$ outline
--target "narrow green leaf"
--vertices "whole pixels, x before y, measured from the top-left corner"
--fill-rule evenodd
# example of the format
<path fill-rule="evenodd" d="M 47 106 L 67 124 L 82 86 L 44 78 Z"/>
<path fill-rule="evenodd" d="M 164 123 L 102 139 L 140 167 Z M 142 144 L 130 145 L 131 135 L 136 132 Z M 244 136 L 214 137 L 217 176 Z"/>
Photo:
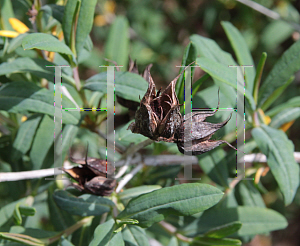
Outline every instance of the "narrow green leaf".
<path fill-rule="evenodd" d="M 109 33 L 107 41 L 106 39 L 105 58 L 106 58 L 116 62 L 117 64 L 123 66 L 120 71 L 126 71 L 127 69 L 128 60 L 129 52 L 129 25 L 127 20 L 126 17 L 122 16 L 117 16 L 114 21 L 111 27 Z"/>
<path fill-rule="evenodd" d="M 56 189 L 57 188 L 55 184 L 55 183 L 49 187 L 48 192 L 48 197 L 47 199 L 49 211 L 49 218 L 56 231 L 61 231 L 66 229 L 71 226 L 75 224 L 76 222 L 72 216 L 67 212 L 59 208 L 56 204 L 53 197 L 54 189 Z"/>
<path fill-rule="evenodd" d="M 254 61 L 253 60 L 249 49 L 247 45 L 245 40 L 241 34 L 238 29 L 229 22 L 222 21 L 221 23 L 230 42 L 233 48 L 238 61 L 240 65 L 253 65 L 253 67 L 251 67 L 245 68 L 245 73 L 246 87 L 251 93 L 253 90 L 253 85 L 254 81 L 255 73 Z"/>
<path fill-rule="evenodd" d="M 144 227 L 149 227 L 154 223 L 162 220 L 170 214 L 179 215 L 191 215 L 203 211 L 216 204 L 222 197 L 223 193 L 215 187 L 204 184 L 195 183 L 183 184 L 156 190 L 146 194 L 144 194 L 132 199 L 125 208 L 118 216 L 119 219 L 126 218 L 131 218 L 139 220 L 139 226 Z"/>
<path fill-rule="evenodd" d="M 141 99 L 147 90 L 148 84 L 145 79 L 138 75 L 133 73 L 127 72 L 119 72 L 115 71 L 115 94 L 125 99 L 130 100 L 137 102 L 140 102 L 139 95 Z M 107 73 L 103 72 L 95 75 L 88 79 L 86 84 L 85 84 L 84 88 L 94 91 L 99 91 L 107 94 Z"/>
<path fill-rule="evenodd" d="M 73 21 L 76 8 L 78 0 L 68 0 L 66 4 L 63 18 L 62 27 L 63 30 L 65 43 L 70 47 L 72 30 Z"/>
<path fill-rule="evenodd" d="M 20 203 L 16 204 L 13 215 L 14 217 L 14 221 L 16 225 L 21 225 L 22 223 L 22 218 L 19 208 L 20 204 L 18 204 Z"/>
<path fill-rule="evenodd" d="M 9 54 L 16 50 L 16 49 L 22 45 L 23 38 L 27 36 L 28 35 L 30 34 L 28 33 L 25 33 L 21 34 L 11 40 L 8 47 L 7 52 Z"/>
<path fill-rule="evenodd" d="M 58 190 L 54 192 L 53 197 L 57 205 L 62 209 L 68 212 L 73 215 L 88 216 L 90 216 L 95 215 L 93 216 L 101 215 L 104 213 L 109 212 L 110 210 L 114 205 L 114 203 L 106 198 L 92 195 L 86 194 L 76 197 L 72 195 L 66 191 L 62 190 Z"/>
<path fill-rule="evenodd" d="M 54 4 L 46 4 L 48 5 L 43 5 L 40 9 L 40 11 L 44 11 L 46 13 L 51 16 L 59 22 L 62 23 L 64 15 L 65 7 L 60 5 Z"/>
<path fill-rule="evenodd" d="M 90 242 L 89 246 L 104 246 L 109 245 L 109 243 L 114 233 L 115 223 L 113 219 L 111 219 L 100 225 L 95 229 L 94 233 L 94 237 L 92 241 Z"/>
<path fill-rule="evenodd" d="M 195 96 L 198 91 L 200 87 L 203 83 L 204 82 L 210 77 L 208 74 L 205 74 L 192 85 L 192 96 Z"/>
<path fill-rule="evenodd" d="M 128 225 L 130 226 L 126 226 L 126 228 L 122 231 L 123 239 L 124 240 L 126 245 L 129 244 L 132 246 L 150 246 L 149 241 L 144 230 L 141 228 L 137 226 L 132 226 Z"/>
<path fill-rule="evenodd" d="M 215 182 L 220 185 L 224 187 L 228 187 L 228 181 L 229 175 L 226 163 L 226 154 L 224 150 L 220 148 L 219 148 L 212 151 L 199 156 L 199 164 L 202 170 Z"/>
<path fill-rule="evenodd" d="M 19 129 L 18 130 L 17 135 L 14 141 L 13 146 L 13 151 L 12 158 L 13 160 L 17 160 L 29 150 L 31 146 L 37 128 L 41 119 L 41 115 L 34 115 L 30 117 L 27 120 L 21 124 Z"/>
<path fill-rule="evenodd" d="M 292 121 L 295 120 L 300 117 L 300 107 L 295 107 L 297 108 L 289 108 L 284 110 L 278 114 L 274 117 L 272 119 L 270 126 L 274 128 L 278 128 L 282 126 L 284 124 Z"/>
<path fill-rule="evenodd" d="M 60 243 L 60 246 L 74 246 L 74 244 L 73 244 L 65 238 L 63 236 Z"/>
<path fill-rule="evenodd" d="M 25 204 L 25 202 L 26 198 L 23 198 L 18 200 L 14 202 L 13 202 L 1 207 L 0 212 L 0 227 L 4 225 L 13 215 L 16 204 L 20 203 L 21 204 Z"/>
<path fill-rule="evenodd" d="M 9 233 L 4 232 L 0 233 L 0 238 L 2 238 L 6 240 L 10 240 L 16 242 L 27 245 L 35 246 L 39 246 L 46 245 L 43 242 L 37 239 L 26 235 L 21 234 Z"/>
<path fill-rule="evenodd" d="M 31 73 L 36 76 L 40 78 L 44 78 L 48 80 L 49 81 L 54 81 L 54 69 L 52 68 L 48 68 L 45 66 L 55 66 L 55 64 L 50 62 L 43 59 L 25 57 L 21 57 L 14 60 L 10 62 L 3 62 L 0 66 L 0 75 L 7 75 L 13 73 Z M 62 76 L 63 82 L 69 83 L 72 85 L 76 84 L 75 83 L 74 79 L 66 74 L 62 68 Z"/>
<path fill-rule="evenodd" d="M 294 80 L 295 78 L 295 76 L 291 76 L 288 81 L 274 91 L 263 104 L 261 107 L 262 110 L 264 111 L 268 109 L 272 103 L 276 101 L 276 100 L 285 90 Z"/>
<path fill-rule="evenodd" d="M 260 193 L 253 184 L 253 181 L 251 180 L 245 180 L 241 182 L 240 182 L 236 188 L 238 194 L 236 195 L 238 200 L 239 198 L 241 203 L 242 204 L 246 206 L 252 206 L 265 207 L 265 204 L 262 197 Z"/>
<path fill-rule="evenodd" d="M 261 81 L 261 79 L 265 63 L 267 57 L 267 53 L 265 52 L 263 52 L 259 61 L 259 63 L 257 67 L 256 73 L 254 81 L 253 96 L 256 105 L 257 105 L 258 99 L 258 93 Z"/>
<path fill-rule="evenodd" d="M 190 39 L 196 47 L 197 49 L 197 55 L 201 57 L 205 57 L 213 61 L 220 63 L 224 65 L 229 69 L 228 66 L 231 65 L 237 65 L 233 58 L 232 58 L 231 54 L 228 53 L 223 51 L 215 41 L 205 37 L 203 37 L 199 35 L 191 35 Z M 228 99 L 231 103 L 230 107 L 234 107 L 236 102 L 235 97 L 236 99 L 236 92 L 233 88 L 229 87 L 215 77 L 212 78 L 217 85 L 220 89 L 222 93 L 224 93 Z M 240 73 L 239 76 L 242 76 L 242 73 Z M 230 68 L 233 70 L 235 69 Z"/>
<path fill-rule="evenodd" d="M 19 210 L 21 214 L 21 215 L 28 216 L 34 216 L 36 212 L 36 209 L 34 207 L 24 206 L 19 206 Z"/>
<path fill-rule="evenodd" d="M 50 91 L 44 88 L 39 87 L 32 83 L 28 82 L 12 82 L 2 86 L 0 89 L 0 110 L 3 110 L 14 113 L 19 113 L 23 114 L 28 111 L 33 112 L 47 114 L 54 117 L 54 111 L 53 107 L 54 97 L 53 92 Z M 80 117 L 79 111 L 66 111 L 62 110 L 62 117 L 63 123 L 68 124 L 77 124 Z M 67 98 L 63 94 L 62 99 L 63 103 L 63 107 L 74 107 L 73 103 Z M 52 130 L 54 125 L 52 120 Z"/>
<path fill-rule="evenodd" d="M 161 186 L 159 185 L 143 185 L 145 186 L 141 186 L 127 189 L 124 191 L 119 193 L 118 195 L 121 200 L 124 200 L 133 198 L 139 196 L 139 195 L 151 192 L 155 190 L 161 189 Z"/>
<path fill-rule="evenodd" d="M 238 221 L 242 223 L 242 228 L 236 233 L 232 236 L 242 236 L 262 234 L 267 233 L 271 231 L 283 229 L 287 227 L 288 223 L 284 216 L 273 210 L 265 208 L 257 207 L 251 207 L 240 206 L 232 208 L 212 208 L 206 211 L 197 219 L 190 225 L 179 232 L 184 233 L 189 236 L 207 232 L 207 231 L 212 229 L 229 223 Z M 191 227 L 192 224 L 197 226 Z"/>
<path fill-rule="evenodd" d="M 197 56 L 197 53 L 195 45 L 191 42 L 187 45 L 187 46 L 184 51 L 184 54 L 182 59 L 181 66 L 186 66 L 195 61 Z M 184 74 L 182 74 L 177 81 L 176 86 L 176 92 L 179 97 L 179 102 L 182 103 L 183 103 L 184 99 Z M 181 67 L 179 71 L 179 75 L 184 69 L 184 67 Z M 194 68 L 191 68 L 192 73 L 191 75 L 193 74 Z"/>
<path fill-rule="evenodd" d="M 10 0 L 0 0 L 0 26 L 2 30 L 9 30 L 14 31 L 14 30 L 9 22 L 9 18 L 14 18 L 14 15 L 12 3 Z"/>
<path fill-rule="evenodd" d="M 259 101 L 258 105 L 260 108 L 269 97 L 274 91 L 288 81 L 291 76 L 300 69 L 300 41 L 295 42 L 288 50 L 286 50 L 282 56 L 274 66 L 262 85 L 259 91 Z"/>
<path fill-rule="evenodd" d="M 233 222 L 219 226 L 210 230 L 204 234 L 205 237 L 218 238 L 223 238 L 237 232 L 242 227 L 242 223 L 238 221 L 235 221 Z"/>
<path fill-rule="evenodd" d="M 44 115 L 43 119 L 42 119 L 38 129 L 37 130 L 32 146 L 30 153 L 30 155 L 31 161 L 33 165 L 32 169 L 35 170 L 41 169 L 44 160 L 50 148 L 53 144 L 54 124 L 53 119 L 48 116 L 49 115 Z"/>
<path fill-rule="evenodd" d="M 229 85 L 235 89 L 237 89 L 237 83 L 236 85 L 237 78 L 237 74 L 236 70 L 227 67 L 217 62 L 215 62 L 209 59 L 204 57 L 199 57 L 201 58 L 197 58 L 197 63 L 201 68 L 203 70 L 209 74 L 212 77 L 228 85 Z M 253 97 L 247 89 L 245 89 L 245 97 L 247 98 L 252 110 L 255 109 L 255 105 Z M 238 88 L 240 93 L 244 94 L 244 89 L 240 86 Z"/>
<path fill-rule="evenodd" d="M 191 242 L 191 246 L 227 246 L 225 245 L 231 246 L 238 245 L 242 245 L 242 243 L 240 240 L 236 239 L 225 238 L 221 239 L 217 238 L 201 237 L 196 237 L 195 239 L 194 237 L 192 244 Z"/>
<path fill-rule="evenodd" d="M 88 36 L 91 31 L 93 24 L 95 8 L 97 1 L 98 0 L 81 0 L 81 5 L 79 10 L 79 14 L 77 22 L 75 43 L 77 56 L 80 54 L 85 42 L 88 37 Z"/>
<path fill-rule="evenodd" d="M 25 50 L 32 49 L 36 49 L 49 51 L 56 52 L 64 54 L 71 55 L 73 54 L 69 47 L 55 37 L 49 34 L 41 33 L 32 33 L 23 38 L 22 45 Z"/>
<path fill-rule="evenodd" d="M 295 194 L 299 185 L 299 166 L 296 162 L 293 155 L 294 149 L 293 143 L 288 139 L 284 132 L 264 125 L 260 127 L 252 130 L 252 135 L 260 149 L 267 157 L 267 161 L 272 173 L 276 180 L 280 189 L 283 194 L 285 203 L 286 206 L 290 204 L 293 200 Z"/>
<path fill-rule="evenodd" d="M 279 105 L 266 112 L 265 114 L 271 117 L 275 116 L 276 115 L 286 109 L 296 107 L 300 107 L 300 96 L 297 96 L 292 98 L 286 102 Z"/>

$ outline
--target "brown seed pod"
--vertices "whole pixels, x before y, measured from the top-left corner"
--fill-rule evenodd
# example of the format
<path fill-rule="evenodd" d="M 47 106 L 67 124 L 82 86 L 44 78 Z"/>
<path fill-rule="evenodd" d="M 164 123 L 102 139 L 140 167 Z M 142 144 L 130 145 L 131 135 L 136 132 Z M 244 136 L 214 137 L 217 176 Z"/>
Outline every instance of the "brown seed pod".
<path fill-rule="evenodd" d="M 128 128 L 134 133 L 139 133 L 149 138 L 157 141 L 161 138 L 169 138 L 173 137 L 175 133 L 177 128 L 181 125 L 181 118 L 179 101 L 175 92 L 175 86 L 177 81 L 181 74 L 176 77 L 161 94 L 159 90 L 156 94 L 156 90 L 154 82 L 150 73 L 150 65 L 147 68 L 147 74 L 144 75 L 148 80 L 149 85 L 147 91 L 142 99 L 140 103 L 140 108 L 136 111 L 135 118 L 135 122 L 131 123 Z"/>
<path fill-rule="evenodd" d="M 63 167 L 62 170 L 79 183 L 73 183 L 73 186 L 80 191 L 96 195 L 103 196 L 107 196 L 111 194 L 114 189 L 116 185 L 116 180 L 112 179 L 106 179 L 106 160 L 102 160 L 100 159 L 87 157 L 87 155 L 85 159 L 76 159 L 70 156 L 70 160 L 75 163 L 80 164 L 79 166 L 76 166 L 69 169 Z M 114 169 L 108 161 L 107 170 L 107 174 L 113 174 Z"/>

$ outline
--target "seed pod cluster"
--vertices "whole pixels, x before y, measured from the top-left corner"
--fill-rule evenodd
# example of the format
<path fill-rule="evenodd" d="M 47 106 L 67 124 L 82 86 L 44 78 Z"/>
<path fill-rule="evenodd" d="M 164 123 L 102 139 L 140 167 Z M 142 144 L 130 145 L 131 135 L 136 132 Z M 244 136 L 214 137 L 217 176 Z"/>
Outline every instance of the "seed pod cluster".
<path fill-rule="evenodd" d="M 70 156 L 70 160 L 75 163 L 80 164 L 79 166 L 76 166 L 69 169 L 63 167 L 62 170 L 79 183 L 72 183 L 74 187 L 80 191 L 100 196 L 109 196 L 115 188 L 116 184 L 116 180 L 112 179 L 106 178 L 106 173 L 112 175 L 114 171 L 112 165 L 106 165 L 106 161 L 107 160 L 103 160 L 95 158 L 87 157 L 84 159 L 76 159 Z M 107 173 L 106 170 L 106 166 L 107 166 Z"/>
<path fill-rule="evenodd" d="M 234 147 L 224 140 L 219 140 L 215 141 L 210 139 L 215 132 L 227 124 L 231 116 L 223 122 L 215 124 L 203 121 L 207 118 L 205 117 L 213 116 L 217 111 L 219 107 L 219 103 L 216 111 L 211 112 L 207 111 L 194 112 L 190 115 L 186 115 L 184 120 L 180 112 L 180 105 L 175 90 L 176 83 L 181 74 L 176 77 L 161 94 L 160 90 L 156 93 L 155 85 L 150 73 L 150 67 L 147 69 L 148 76 L 145 76 L 149 84 L 148 88 L 140 103 L 140 107 L 135 114 L 135 122 L 131 123 L 128 128 L 130 130 L 134 133 L 139 133 L 153 140 L 171 142 L 177 143 L 178 148 L 181 153 L 196 155 L 204 153 L 215 148 L 221 144 L 226 143 L 231 147 L 235 149 Z M 185 129 L 188 125 L 189 123 L 191 135 L 185 136 L 184 133 Z M 187 145 L 187 142 L 192 143 Z"/>

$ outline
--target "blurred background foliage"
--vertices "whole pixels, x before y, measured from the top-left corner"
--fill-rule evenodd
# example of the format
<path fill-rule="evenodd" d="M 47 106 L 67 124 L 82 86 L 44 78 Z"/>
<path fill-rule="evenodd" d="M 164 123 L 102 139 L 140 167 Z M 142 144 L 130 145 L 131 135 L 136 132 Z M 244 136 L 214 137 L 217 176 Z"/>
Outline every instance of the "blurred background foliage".
<path fill-rule="evenodd" d="M 185 47 L 189 44 L 191 35 L 196 34 L 212 39 L 225 51 L 229 52 L 236 59 L 233 50 L 222 26 L 220 21 L 229 21 L 241 32 L 251 52 L 256 68 L 262 52 L 267 52 L 268 56 L 262 77 L 262 82 L 274 65 L 286 50 L 300 38 L 300 1 L 290 0 L 260 0 L 254 1 L 265 7 L 279 13 L 281 18 L 277 20 L 272 19 L 257 11 L 235 0 L 150 0 L 144 0 L 108 1 L 102 0 L 97 2 L 96 6 L 92 31 L 90 35 L 93 44 L 90 52 L 83 54 L 79 60 L 79 74 L 81 79 L 85 80 L 98 73 L 103 71 L 98 65 L 109 64 L 103 58 L 109 58 L 123 65 L 122 71 L 127 71 L 128 58 L 118 53 L 118 44 L 112 44 L 106 42 L 113 31 L 113 25 L 122 25 L 119 29 L 129 30 L 130 39 L 129 43 L 121 45 L 128 45 L 130 57 L 137 62 L 140 72 L 150 63 L 154 63 L 151 73 L 158 88 L 166 86 L 178 73 L 184 51 Z M 284 232 L 283 238 L 288 238 L 290 233 L 294 235 L 300 231 L 300 226 L 296 222 L 299 218 L 300 195 L 299 190 L 293 203 L 286 208 L 271 172 L 261 179 L 265 187 L 256 187 L 263 195 L 263 201 L 260 195 L 256 207 L 265 203 L 269 207 L 285 215 L 291 222 L 289 229 Z M 35 199 L 35 206 L 39 220 L 35 218 L 30 218 L 26 221 L 26 225 L 47 230 L 53 230 L 52 225 L 48 223 L 49 215 L 46 202 L 47 195 L 40 191 L 48 189 L 47 182 L 36 180 L 35 181 L 11 182 L 9 189 L 7 185 L 0 186 L 1 197 L 16 200 L 22 194 L 26 192 L 24 182 L 30 183 L 29 187 L 38 187 L 33 192 L 40 193 Z M 163 186 L 168 186 L 172 184 L 175 177 L 181 169 L 177 166 L 167 168 L 163 167 L 145 169 L 142 175 L 134 178 L 130 184 L 134 186 L 157 183 Z M 25 24 L 31 29 L 35 29 L 29 20 L 27 13 L 33 3 L 29 0 L 15 0 L 11 2 L 14 16 Z M 300 94 L 300 73 L 297 72 L 294 80 L 272 106 L 279 105 Z M 286 129 L 287 137 L 292 140 L 295 146 L 295 151 L 300 151 L 300 117 Z M 55 19 L 49 20 L 49 15 L 45 14 L 37 24 L 39 31 L 47 33 L 60 32 L 59 28 L 53 31 L 53 27 L 57 24 Z M 209 96 L 215 93 L 216 88 L 210 88 L 213 83 L 211 78 L 201 85 L 200 90 L 209 89 L 207 97 L 197 98 L 202 102 L 211 105 L 216 105 L 216 99 Z M 15 57 L 37 57 L 37 53 L 32 50 L 24 51 L 22 47 L 17 47 L 15 52 L 6 56 L 5 61 Z M 80 129 L 77 135 L 78 139 L 97 143 L 97 135 L 85 129 Z M 242 195 L 246 188 L 252 190 L 250 182 L 245 182 L 237 186 L 235 193 L 239 204 L 246 204 Z M 178 153 L 177 149 L 173 150 L 168 144 L 155 143 L 153 147 L 154 154 L 159 154 L 166 150 L 170 153 Z M 60 0 L 42 0 L 40 5 L 53 4 L 64 6 L 66 1 Z M 207 152 L 201 159 L 222 164 L 220 160 L 212 160 L 211 154 Z M 210 170 L 205 170 L 206 166 L 200 163 L 202 170 L 197 166 L 194 171 L 201 175 Z M 90 156 L 99 156 L 98 150 L 93 144 L 90 150 Z M 125 139 L 128 133 L 125 126 L 119 133 L 121 138 Z M 225 136 L 227 130 L 232 128 L 233 121 L 228 128 L 224 128 L 217 137 Z M 197 80 L 204 73 L 196 68 L 194 79 Z M 60 55 L 56 54 L 54 58 L 56 63 L 65 62 Z M 1 23 L 2 29 L 13 30 L 9 23 Z M 80 102 L 80 97 L 75 93 L 71 93 L 76 102 Z M 2 16 L 6 9 L 3 5 L 4 1 L 0 0 Z M 233 154 L 226 156 L 228 163 L 235 157 L 232 150 Z M 202 183 L 211 182 L 209 178 L 203 175 Z M 5 83 L 8 78 L 1 74 L 1 83 Z M 10 171 L 7 166 L 3 166 L 0 171 Z M 22 161 L 26 164 L 29 156 L 25 156 Z M 221 104 L 227 100 L 221 94 Z M 67 74 L 72 75 L 72 71 L 65 70 Z M 0 45 L 5 46 L 4 42 L 1 38 Z M 143 139 L 140 135 L 134 140 Z M 120 125 L 127 123 L 123 120 Z M 14 189 L 17 193 L 10 193 Z M 275 234 L 280 239 L 281 235 Z"/>

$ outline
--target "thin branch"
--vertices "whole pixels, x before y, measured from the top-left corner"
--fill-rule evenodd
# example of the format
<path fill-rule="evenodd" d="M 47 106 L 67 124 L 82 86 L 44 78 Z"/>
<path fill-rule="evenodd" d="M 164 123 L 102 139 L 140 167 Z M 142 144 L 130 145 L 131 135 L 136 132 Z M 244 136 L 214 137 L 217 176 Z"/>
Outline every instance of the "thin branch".
<path fill-rule="evenodd" d="M 141 163 L 133 169 L 129 174 L 125 175 L 125 177 L 120 181 L 118 186 L 116 190 L 116 193 L 119 193 L 124 186 L 133 178 L 135 174 L 143 168 L 143 164 Z"/>
<path fill-rule="evenodd" d="M 17 172 L 4 172 L 0 173 L 0 182 L 10 181 L 14 181 L 31 179 L 47 177 L 57 175 L 59 171 L 60 172 L 63 173 L 61 172 L 63 171 L 58 168 L 48 168 L 50 169 L 45 169 L 29 171 Z"/>
<path fill-rule="evenodd" d="M 118 175 L 115 175 L 116 180 L 117 179 L 121 177 L 127 170 L 132 159 L 132 155 L 128 156 L 126 160 L 125 165 L 122 166 L 117 174 Z"/>
<path fill-rule="evenodd" d="M 150 139 L 146 139 L 146 140 L 138 144 L 134 145 L 133 146 L 128 148 L 124 154 L 123 156 L 126 157 L 130 155 L 134 154 L 140 150 L 141 149 L 153 143 L 154 141 Z"/>
<path fill-rule="evenodd" d="M 176 233 L 177 229 L 177 228 L 170 224 L 164 221 L 160 221 L 159 224 L 162 228 L 170 234 L 176 236 L 176 238 L 184 242 L 190 243 L 194 239 L 186 237 L 183 235 L 179 233 Z"/>
<path fill-rule="evenodd" d="M 115 147 L 120 150 L 120 152 L 124 153 L 126 150 L 126 148 L 122 145 L 115 141 L 116 142 L 111 141 L 111 139 L 110 138 L 106 138 L 108 137 L 102 132 L 98 129 L 96 129 L 97 132 L 99 136 L 108 141 L 108 143 L 112 145 L 115 144 Z"/>
<path fill-rule="evenodd" d="M 289 21 L 281 17 L 280 14 L 265 7 L 253 1 L 249 0 L 235 0 L 255 10 L 272 19 L 277 20 L 281 20 L 286 22 L 292 26 L 297 32 L 300 32 L 300 25 L 294 22 Z"/>

